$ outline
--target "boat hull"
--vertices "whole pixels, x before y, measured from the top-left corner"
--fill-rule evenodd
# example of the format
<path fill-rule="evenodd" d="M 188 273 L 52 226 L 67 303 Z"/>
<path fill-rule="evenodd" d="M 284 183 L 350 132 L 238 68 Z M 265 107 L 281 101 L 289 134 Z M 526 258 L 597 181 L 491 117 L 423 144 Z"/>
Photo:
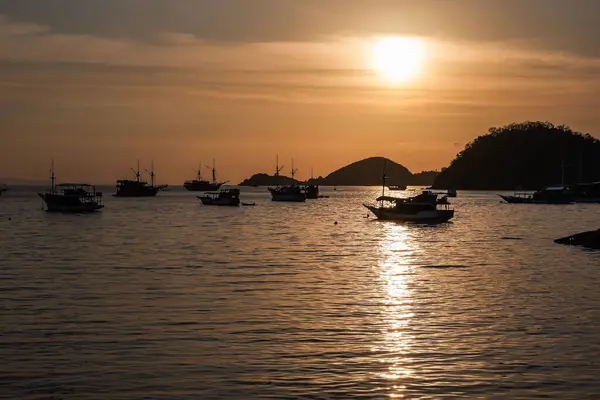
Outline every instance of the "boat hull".
<path fill-rule="evenodd" d="M 141 190 L 120 190 L 112 196 L 117 197 L 153 197 L 157 195 L 160 189 L 156 187 L 152 187 L 154 188 L 149 188 Z"/>
<path fill-rule="evenodd" d="M 42 193 L 37 193 L 44 201 L 46 205 L 46 211 L 50 212 L 73 213 L 90 213 L 98 211 L 105 207 L 105 206 L 94 201 L 84 202 L 79 202 L 74 199 L 66 199 L 62 196 L 55 196 Z"/>
<path fill-rule="evenodd" d="M 272 201 L 287 202 L 305 202 L 307 198 L 305 194 L 298 195 L 294 194 L 290 194 L 272 193 Z"/>
<path fill-rule="evenodd" d="M 454 214 L 454 210 L 425 210 L 412 214 L 400 213 L 388 208 L 382 208 L 364 204 L 364 206 L 376 216 L 379 220 L 389 220 L 409 222 L 414 222 L 435 223 L 446 222 L 453 218 Z"/>
<path fill-rule="evenodd" d="M 272 197 L 272 201 L 287 202 L 305 202 L 307 198 L 307 194 L 303 191 L 299 190 L 295 190 L 286 188 L 282 189 L 277 189 L 269 188 Z"/>
<path fill-rule="evenodd" d="M 203 197 L 197 196 L 200 201 L 201 201 L 203 205 L 211 206 L 239 206 L 240 202 L 239 198 L 237 199 L 215 199 L 208 197 Z"/>

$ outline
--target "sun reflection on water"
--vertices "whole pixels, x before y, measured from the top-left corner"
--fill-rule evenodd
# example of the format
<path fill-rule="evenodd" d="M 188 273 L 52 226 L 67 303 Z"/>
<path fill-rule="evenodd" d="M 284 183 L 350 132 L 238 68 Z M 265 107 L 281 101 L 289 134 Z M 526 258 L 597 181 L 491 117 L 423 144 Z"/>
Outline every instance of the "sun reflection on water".
<path fill-rule="evenodd" d="M 414 337 L 410 333 L 410 324 L 414 314 L 412 310 L 413 297 L 410 284 L 414 273 L 414 266 L 410 263 L 416 250 L 416 243 L 411 241 L 409 231 L 407 227 L 393 223 L 383 225 L 384 233 L 380 249 L 381 260 L 379 266 L 383 288 L 382 299 L 383 303 L 382 324 L 382 330 L 383 336 L 381 345 L 377 350 L 384 354 L 384 362 L 387 366 L 386 370 L 382 372 L 381 376 L 392 384 L 390 388 L 390 398 L 404 397 L 405 387 L 402 382 L 415 372 L 410 368 L 412 348 L 414 344 Z"/>

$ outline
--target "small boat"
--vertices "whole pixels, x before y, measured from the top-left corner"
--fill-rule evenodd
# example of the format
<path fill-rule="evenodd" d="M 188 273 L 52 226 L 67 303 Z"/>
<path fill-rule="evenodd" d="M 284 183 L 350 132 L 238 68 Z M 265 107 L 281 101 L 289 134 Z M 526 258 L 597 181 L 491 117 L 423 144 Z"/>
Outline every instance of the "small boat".
<path fill-rule="evenodd" d="M 240 197 L 240 189 L 221 189 L 220 191 L 212 192 L 208 192 L 203 196 L 196 196 L 201 201 L 203 205 L 228 206 L 239 206 L 240 202 L 239 195 Z"/>
<path fill-rule="evenodd" d="M 537 191 L 516 191 L 513 196 L 507 195 L 499 195 L 505 202 L 512 204 L 569 204 L 573 203 L 573 197 L 568 188 L 564 186 L 550 186 Z"/>
<path fill-rule="evenodd" d="M 303 188 L 306 194 L 306 198 L 309 199 L 316 199 L 320 198 L 319 193 L 319 189 L 318 185 L 314 185 L 310 184 L 312 185 L 307 185 Z"/>
<path fill-rule="evenodd" d="M 43 193 L 37 193 L 43 200 L 46 206 L 46 211 L 51 212 L 80 213 L 90 213 L 101 209 L 105 206 L 102 203 L 102 193 L 95 190 L 95 186 L 87 184 L 75 183 L 71 183 L 55 184 L 54 163 L 52 163 L 51 177 L 52 183 L 52 187 Z"/>
<path fill-rule="evenodd" d="M 272 201 L 289 202 L 305 202 L 307 198 L 307 194 L 305 189 L 301 186 L 296 183 L 295 184 L 280 186 L 272 187 L 268 187 L 269 193 L 270 191 L 272 197 Z M 292 159 L 292 168 L 291 172 L 293 181 L 297 169 L 294 169 Z M 279 176 L 279 171 L 280 173 L 281 169 L 278 165 L 276 168 L 276 176 Z"/>
<path fill-rule="evenodd" d="M 0 187 L 0 198 L 4 192 L 8 191 L 8 188 L 4 186 L 2 187 Z"/>
<path fill-rule="evenodd" d="M 328 195 L 319 195 L 319 198 L 330 198 L 330 196 Z"/>
<path fill-rule="evenodd" d="M 167 188 L 167 185 L 154 186 L 154 180 L 155 176 L 153 163 L 150 171 L 148 171 L 151 178 L 151 183 L 141 180 L 141 176 L 139 166 L 139 160 L 137 170 L 130 169 L 135 173 L 135 180 L 118 180 L 116 186 L 117 192 L 112 196 L 119 197 L 151 197 L 156 196 L 158 192 Z"/>
<path fill-rule="evenodd" d="M 242 206 L 255 206 L 256 204 L 255 202 L 251 203 L 246 203 L 242 202 L 242 204 L 241 202 Z"/>
<path fill-rule="evenodd" d="M 405 198 L 398 198 L 385 195 L 385 182 L 387 178 L 385 174 L 385 160 L 384 167 L 382 195 L 376 199 L 379 205 L 374 205 L 364 204 L 364 206 L 376 216 L 379 220 L 391 220 L 409 222 L 437 223 L 446 222 L 454 217 L 454 210 L 450 209 L 449 202 L 439 204 L 437 199 L 438 194 L 426 189 L 420 194 L 416 196 Z"/>
<path fill-rule="evenodd" d="M 215 162 L 213 159 L 213 164 L 212 168 L 208 166 L 204 166 L 212 170 L 212 181 L 202 180 L 201 165 L 199 166 L 198 170 L 193 170 L 197 173 L 196 179 L 192 180 L 185 181 L 183 187 L 189 191 L 201 191 L 205 192 L 210 191 L 217 191 L 223 185 L 228 182 L 218 182 L 216 178 L 216 173 Z"/>
<path fill-rule="evenodd" d="M 388 189 L 394 191 L 401 191 L 406 190 L 407 186 L 405 185 L 392 185 L 388 186 Z"/>
<path fill-rule="evenodd" d="M 569 186 L 569 190 L 573 197 L 573 201 L 576 203 L 600 203 L 600 182 L 591 182 L 589 183 L 580 183 Z"/>

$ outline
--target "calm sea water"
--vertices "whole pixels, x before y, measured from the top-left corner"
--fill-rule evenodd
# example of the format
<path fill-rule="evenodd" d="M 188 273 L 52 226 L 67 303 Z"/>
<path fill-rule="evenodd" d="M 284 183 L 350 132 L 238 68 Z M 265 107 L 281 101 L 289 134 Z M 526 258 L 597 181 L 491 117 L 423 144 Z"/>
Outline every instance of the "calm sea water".
<path fill-rule="evenodd" d="M 14 399 L 214 399 L 483 398 L 600 398 L 600 253 L 553 244 L 552 239 L 600 226 L 600 205 L 537 206 L 501 204 L 495 193 L 459 192 L 454 222 L 436 226 L 414 226 L 374 221 L 360 204 L 378 196 L 378 188 L 325 188 L 331 198 L 292 204 L 271 202 L 265 188 L 242 189 L 243 201 L 256 202 L 256 207 L 225 208 L 200 206 L 191 192 L 171 191 L 149 199 L 119 199 L 106 196 L 106 209 L 94 215 L 49 214 L 40 210 L 41 201 L 32 190 L 14 189 L 0 199 L 0 397 Z"/>

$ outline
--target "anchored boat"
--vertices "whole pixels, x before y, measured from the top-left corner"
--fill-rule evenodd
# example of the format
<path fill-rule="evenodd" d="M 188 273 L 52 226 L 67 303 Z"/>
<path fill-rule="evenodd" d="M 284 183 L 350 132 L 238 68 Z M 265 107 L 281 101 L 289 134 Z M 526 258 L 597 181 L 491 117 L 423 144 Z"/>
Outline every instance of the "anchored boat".
<path fill-rule="evenodd" d="M 448 201 L 439 202 L 437 193 L 427 190 L 416 196 L 405 198 L 398 198 L 385 195 L 385 182 L 387 178 L 385 174 L 385 163 L 384 165 L 383 184 L 382 195 L 375 200 L 380 203 L 377 205 L 364 204 L 365 207 L 375 215 L 378 219 L 385 220 L 392 220 L 410 222 L 425 222 L 436 223 L 445 222 L 454 217 L 454 210 L 451 209 Z"/>
<path fill-rule="evenodd" d="M 203 205 L 230 206 L 239 206 L 240 202 L 240 189 L 223 189 L 216 192 L 208 192 L 203 196 L 196 196 L 201 201 Z"/>
<path fill-rule="evenodd" d="M 46 206 L 46 211 L 53 212 L 84 213 L 94 212 L 103 208 L 102 199 L 102 193 L 95 190 L 95 186 L 87 184 L 75 183 L 66 183 L 55 185 L 54 162 L 52 162 L 51 177 L 52 187 L 43 193 L 37 193 L 43 200 Z"/>
<path fill-rule="evenodd" d="M 270 187 L 268 189 L 272 197 L 272 201 L 289 202 L 305 202 L 307 198 L 307 194 L 305 189 L 297 184 L 294 179 L 295 174 L 298 169 L 294 169 L 293 162 L 292 158 L 292 167 L 291 171 L 293 183 L 289 185 Z M 281 169 L 279 166 L 276 166 L 276 171 L 275 176 L 279 176 Z"/>
<path fill-rule="evenodd" d="M 150 171 L 146 170 L 151 178 L 151 183 L 141 180 L 139 161 L 138 162 L 137 170 L 131 169 L 135 175 L 135 180 L 118 180 L 116 186 L 117 192 L 112 196 L 119 197 L 149 197 L 156 196 L 158 192 L 167 188 L 167 185 L 163 185 L 155 186 L 154 183 L 155 176 L 154 169 L 154 163 L 153 163 Z"/>
<path fill-rule="evenodd" d="M 207 168 L 212 169 L 212 181 L 202 180 L 201 165 L 199 166 L 198 170 L 194 170 L 197 175 L 195 180 L 189 180 L 184 182 L 184 188 L 190 191 L 217 191 L 223 185 L 228 182 L 217 182 L 216 175 L 215 160 L 213 160 L 213 164 L 212 168 L 208 166 L 204 166 Z"/>
<path fill-rule="evenodd" d="M 507 195 L 498 195 L 508 203 L 515 204 L 569 204 L 573 203 L 573 197 L 568 188 L 564 186 L 550 186 L 537 191 L 516 191 L 513 196 Z"/>

